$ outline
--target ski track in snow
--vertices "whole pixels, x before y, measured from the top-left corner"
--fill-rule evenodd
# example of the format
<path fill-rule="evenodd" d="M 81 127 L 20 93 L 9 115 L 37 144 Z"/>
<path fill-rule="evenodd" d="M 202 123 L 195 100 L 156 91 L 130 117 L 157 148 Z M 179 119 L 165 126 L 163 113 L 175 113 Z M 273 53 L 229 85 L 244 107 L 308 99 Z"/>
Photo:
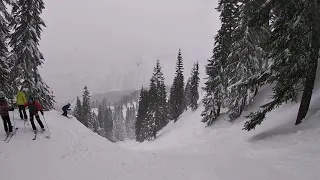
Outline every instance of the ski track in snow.
<path fill-rule="evenodd" d="M 316 92 L 313 97 L 308 117 L 300 126 L 293 126 L 299 104 L 286 104 L 267 115 L 267 119 L 254 131 L 250 132 L 241 130 L 246 119 L 241 118 L 232 125 L 225 121 L 227 115 L 222 115 L 222 119 L 210 127 L 205 128 L 205 124 L 200 122 L 200 114 L 203 109 L 202 105 L 196 112 L 187 111 L 176 123 L 171 123 L 159 133 L 157 140 L 149 142 L 139 143 L 132 141 L 121 142 L 114 144 L 87 129 L 74 118 L 65 118 L 55 111 L 45 112 L 47 122 L 52 133 L 50 139 L 46 139 L 44 134 L 39 133 L 36 141 L 32 141 L 33 136 L 31 125 L 27 126 L 26 134 L 23 128 L 23 121 L 17 119 L 18 115 L 17 109 L 15 116 L 16 126 L 20 128 L 9 143 L 0 142 L 0 168 L 1 180 L 99 180 L 103 179 L 122 180 L 144 179 L 163 180 L 269 180 L 283 179 L 298 180 L 304 179 L 309 180 L 319 179 L 320 174 L 320 147 L 319 143 L 320 131 L 320 93 Z M 270 88 L 264 88 L 260 93 L 244 115 L 261 104 L 267 102 Z M 4 139 L 5 135 L 1 122 L 0 129 L 0 137 Z"/>

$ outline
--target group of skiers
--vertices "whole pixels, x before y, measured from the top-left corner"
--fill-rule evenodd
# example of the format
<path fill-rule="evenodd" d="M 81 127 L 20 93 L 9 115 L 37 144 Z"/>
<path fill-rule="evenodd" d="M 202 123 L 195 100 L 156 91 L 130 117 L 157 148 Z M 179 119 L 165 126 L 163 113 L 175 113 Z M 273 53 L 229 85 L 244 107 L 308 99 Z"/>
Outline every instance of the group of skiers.
<path fill-rule="evenodd" d="M 16 103 L 18 106 L 20 117 L 22 120 L 27 121 L 28 115 L 27 117 L 26 108 L 27 106 L 29 110 L 30 121 L 34 132 L 37 133 L 37 129 L 34 122 L 35 117 L 37 121 L 43 131 L 45 131 L 44 125 L 40 119 L 38 112 L 40 111 L 41 114 L 44 115 L 43 109 L 41 105 L 31 96 L 29 96 L 27 101 L 26 95 L 24 91 L 25 90 L 21 88 L 16 97 Z M 0 114 L 2 118 L 5 131 L 6 131 L 7 135 L 11 134 L 13 131 L 13 127 L 10 119 L 9 112 L 10 111 L 14 111 L 14 107 L 13 106 L 9 106 L 9 104 L 6 99 L 4 92 L 0 91 Z"/>
<path fill-rule="evenodd" d="M 37 129 L 34 122 L 34 118 L 35 118 L 43 131 L 45 131 L 44 125 L 43 124 L 38 113 L 40 111 L 41 114 L 44 115 L 43 107 L 41 106 L 39 102 L 35 100 L 32 96 L 29 96 L 27 100 L 26 95 L 26 90 L 22 88 L 21 88 L 16 97 L 16 106 L 17 104 L 19 110 L 20 118 L 26 122 L 27 122 L 28 116 L 26 112 L 26 107 L 28 107 L 29 111 L 30 120 L 34 133 L 37 134 Z M 13 127 L 10 119 L 9 112 L 10 111 L 14 111 L 14 105 L 9 106 L 9 104 L 7 100 L 6 99 L 4 92 L 0 91 L 0 115 L 3 121 L 4 128 L 7 135 L 7 136 L 13 133 Z M 71 110 L 70 108 L 71 104 L 69 102 L 68 104 L 62 107 L 63 113 L 62 115 L 68 117 L 67 115 L 67 111 Z"/>

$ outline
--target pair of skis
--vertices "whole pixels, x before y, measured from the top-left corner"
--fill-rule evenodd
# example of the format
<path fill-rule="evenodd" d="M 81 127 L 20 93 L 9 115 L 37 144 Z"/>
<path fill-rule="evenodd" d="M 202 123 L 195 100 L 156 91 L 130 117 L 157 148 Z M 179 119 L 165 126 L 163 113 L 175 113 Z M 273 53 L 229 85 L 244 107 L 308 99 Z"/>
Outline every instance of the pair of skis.
<path fill-rule="evenodd" d="M 50 138 L 50 137 L 49 133 L 45 131 L 40 132 L 42 133 L 46 132 L 48 134 L 44 137 L 48 139 Z M 38 133 L 36 131 L 34 137 L 32 140 L 36 140 L 37 138 Z"/>
<path fill-rule="evenodd" d="M 4 140 L 2 141 L 6 141 L 4 142 L 9 143 L 12 138 L 16 133 L 18 129 L 18 127 L 16 127 L 12 133 L 8 134 Z M 36 140 L 37 136 L 38 133 L 35 133 L 35 135 L 33 139 L 31 140 Z M 44 137 L 48 139 L 50 138 L 50 135 L 48 134 Z M 44 131 L 40 133 L 46 132 Z"/>
<path fill-rule="evenodd" d="M 16 127 L 12 133 L 9 133 L 3 141 L 6 141 L 4 142 L 9 143 L 12 138 L 16 133 L 18 129 L 18 127 Z"/>

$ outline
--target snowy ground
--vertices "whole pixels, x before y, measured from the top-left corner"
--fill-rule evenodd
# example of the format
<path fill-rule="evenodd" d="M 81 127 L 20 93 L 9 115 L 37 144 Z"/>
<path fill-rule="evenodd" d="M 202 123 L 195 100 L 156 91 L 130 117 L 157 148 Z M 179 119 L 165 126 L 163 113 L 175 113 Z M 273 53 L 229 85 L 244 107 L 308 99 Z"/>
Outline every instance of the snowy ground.
<path fill-rule="evenodd" d="M 308 116 L 304 122 L 299 126 L 295 126 L 294 124 L 299 104 L 292 103 L 284 105 L 280 108 L 268 114 L 266 120 L 252 132 L 243 131 L 242 128 L 246 118 L 239 118 L 234 125 L 222 120 L 207 129 L 204 124 L 200 122 L 200 114 L 203 109 L 202 107 L 196 112 L 186 112 L 177 123 L 171 123 L 160 132 L 157 140 L 140 144 L 133 141 L 129 141 L 118 143 L 119 145 L 128 149 L 139 151 L 154 152 L 166 154 L 178 154 L 187 158 L 190 156 L 204 156 L 213 161 L 210 163 L 211 171 L 216 175 L 211 178 L 220 180 L 229 179 L 297 179 L 318 179 L 320 174 L 318 170 L 320 167 L 320 146 L 319 142 L 320 132 L 320 91 L 314 93 Z M 263 103 L 267 102 L 271 94 L 271 87 L 266 87 L 260 92 L 255 100 L 245 114 L 256 108 Z"/>
<path fill-rule="evenodd" d="M 273 180 L 281 179 L 300 180 L 316 180 L 320 175 L 320 147 L 319 143 L 320 131 L 320 93 L 316 92 L 314 96 L 308 118 L 299 127 L 294 125 L 298 104 L 288 104 L 268 114 L 267 118 L 253 133 L 241 130 L 245 119 L 240 119 L 232 125 L 223 120 L 209 128 L 205 128 L 204 124 L 200 122 L 200 115 L 202 108 L 195 112 L 186 112 L 177 123 L 170 123 L 160 134 L 156 141 L 140 144 L 130 141 L 114 144 L 87 129 L 74 119 L 69 119 L 62 116 L 56 111 L 46 112 L 45 116 L 52 133 L 51 140 L 41 136 L 36 141 L 32 141 L 33 134 L 29 124 L 26 134 L 23 129 L 23 122 L 19 119 L 16 111 L 15 120 L 19 130 L 9 143 L 0 142 L 0 180 L 100 180 L 104 179 L 117 180 L 141 180 L 145 179 L 162 180 Z M 268 100 L 270 88 L 266 88 L 261 91 L 249 110 Z M 0 128 L 0 137 L 4 138 L 5 134 L 1 123 Z"/>

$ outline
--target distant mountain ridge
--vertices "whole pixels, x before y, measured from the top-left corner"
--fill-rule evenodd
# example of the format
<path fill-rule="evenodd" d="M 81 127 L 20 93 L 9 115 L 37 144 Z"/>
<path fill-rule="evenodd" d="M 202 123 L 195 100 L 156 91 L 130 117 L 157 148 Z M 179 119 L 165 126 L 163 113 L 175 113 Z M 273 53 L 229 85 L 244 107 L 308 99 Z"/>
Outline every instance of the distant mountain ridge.
<path fill-rule="evenodd" d="M 95 93 L 91 94 L 91 101 L 94 102 L 99 101 L 97 102 L 102 102 L 103 98 L 105 98 L 107 99 L 107 103 L 112 105 L 122 100 L 120 99 L 125 96 L 129 96 L 133 94 L 139 94 L 139 91 L 141 90 L 136 90 L 132 89 L 134 90 L 126 90 L 112 91 L 104 93 Z M 67 101 L 63 103 L 58 103 L 54 105 L 55 109 L 59 111 L 65 104 L 70 103 L 71 105 L 71 109 L 73 109 L 75 107 L 77 95 L 74 98 Z M 81 101 L 82 99 L 82 95 L 78 95 Z M 137 98 L 139 98 L 138 96 Z"/>
<path fill-rule="evenodd" d="M 92 102 L 98 101 L 100 102 L 104 99 L 102 98 L 107 98 L 107 103 L 110 103 L 112 105 L 120 101 L 123 96 L 128 96 L 138 91 L 139 90 L 125 90 L 121 91 L 112 91 L 104 93 L 98 93 L 92 94 L 91 99 Z"/>
<path fill-rule="evenodd" d="M 111 105 L 113 105 L 116 103 L 120 102 L 122 97 L 127 96 L 132 96 L 133 99 L 132 100 L 136 102 L 138 102 L 139 99 L 140 89 L 138 90 L 133 89 L 129 90 L 117 90 L 111 91 L 104 93 L 95 93 L 91 94 L 91 101 L 94 102 L 99 101 L 97 102 L 102 102 L 103 98 L 107 98 L 107 103 Z M 73 109 L 75 106 L 76 102 L 76 98 L 77 96 L 75 96 L 74 98 L 62 103 L 59 103 L 55 104 L 54 108 L 59 111 L 60 111 L 62 107 L 68 103 L 72 104 L 71 105 L 71 109 Z M 167 96 L 169 96 L 170 92 L 170 86 L 167 85 L 166 88 Z M 82 94 L 80 95 L 78 95 L 81 101 L 82 99 Z M 143 88 L 147 89 L 150 87 L 145 87 Z"/>

